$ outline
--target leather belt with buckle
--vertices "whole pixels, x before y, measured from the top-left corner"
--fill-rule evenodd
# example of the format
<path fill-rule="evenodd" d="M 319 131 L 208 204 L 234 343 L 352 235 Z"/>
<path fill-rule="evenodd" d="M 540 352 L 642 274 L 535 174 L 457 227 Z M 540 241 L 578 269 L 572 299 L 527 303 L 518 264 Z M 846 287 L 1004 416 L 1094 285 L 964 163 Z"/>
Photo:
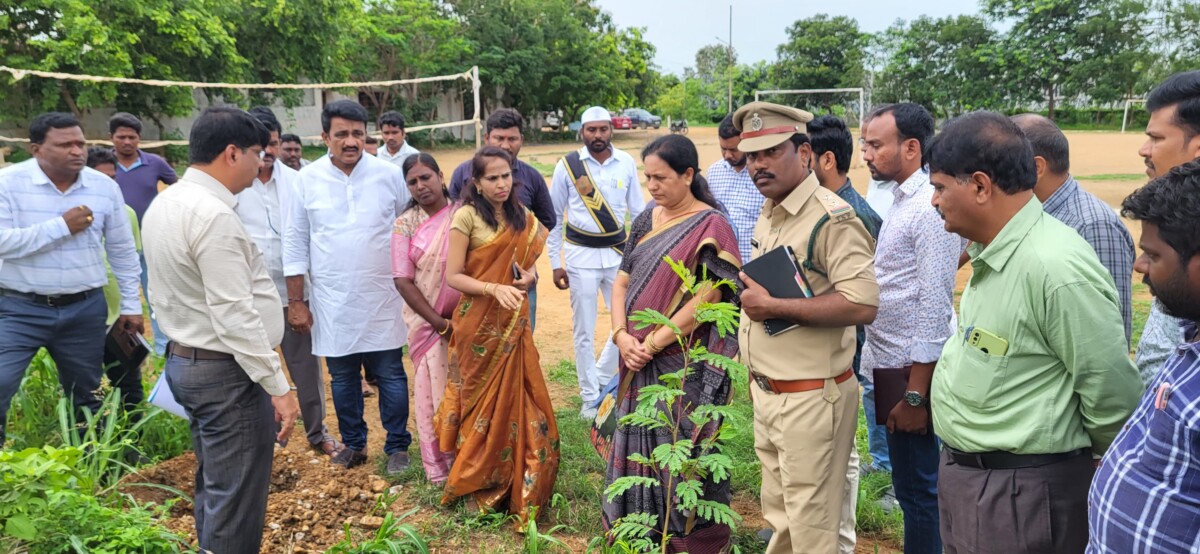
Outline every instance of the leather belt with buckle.
<path fill-rule="evenodd" d="M 234 355 L 227 353 L 214 351 L 198 348 L 194 348 L 171 342 L 168 346 L 168 353 L 172 356 L 194 360 L 205 360 L 209 361 L 226 360 L 234 360 Z"/>
<path fill-rule="evenodd" d="M 762 375 L 750 372 L 751 379 L 764 391 L 776 394 L 805 392 L 822 389 L 825 385 L 826 379 L 807 379 L 786 381 L 773 379 Z M 848 369 L 833 379 L 837 384 L 841 384 L 853 376 L 853 369 Z"/>
<path fill-rule="evenodd" d="M 6 289 L 0 289 L 0 295 L 18 298 L 22 298 L 30 301 L 35 304 L 51 307 L 63 307 L 76 303 L 85 299 L 92 295 L 101 291 L 101 289 L 96 289 L 63 295 L 43 295 L 32 293 L 28 293 Z"/>
<path fill-rule="evenodd" d="M 1091 454 L 1090 449 L 1086 448 L 1061 453 L 1045 454 L 1018 454 L 1001 451 L 997 451 L 978 453 L 968 453 L 943 445 L 951 459 L 955 464 L 978 469 L 993 470 L 1005 470 L 1038 467 L 1060 462 L 1077 457 Z"/>

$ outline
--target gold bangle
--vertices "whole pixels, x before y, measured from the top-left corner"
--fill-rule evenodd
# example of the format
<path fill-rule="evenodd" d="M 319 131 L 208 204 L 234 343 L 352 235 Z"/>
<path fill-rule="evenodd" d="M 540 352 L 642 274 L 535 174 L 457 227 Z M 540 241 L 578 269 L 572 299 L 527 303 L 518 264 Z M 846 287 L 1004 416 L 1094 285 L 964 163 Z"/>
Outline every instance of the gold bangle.
<path fill-rule="evenodd" d="M 451 324 L 449 320 L 446 320 L 446 324 L 444 329 L 438 332 L 439 335 L 444 336 L 449 332 L 451 328 Z"/>
<path fill-rule="evenodd" d="M 493 286 L 494 288 L 494 283 L 485 283 L 484 285 L 482 294 L 486 296 L 490 296 L 491 295 L 490 290 Z"/>
<path fill-rule="evenodd" d="M 658 347 L 654 340 L 653 333 L 647 335 L 646 340 L 647 346 L 651 353 L 654 354 L 661 352 L 662 348 Z"/>
<path fill-rule="evenodd" d="M 612 341 L 615 345 L 617 339 L 622 332 L 627 333 L 629 332 L 624 327 L 617 327 L 612 333 Z"/>

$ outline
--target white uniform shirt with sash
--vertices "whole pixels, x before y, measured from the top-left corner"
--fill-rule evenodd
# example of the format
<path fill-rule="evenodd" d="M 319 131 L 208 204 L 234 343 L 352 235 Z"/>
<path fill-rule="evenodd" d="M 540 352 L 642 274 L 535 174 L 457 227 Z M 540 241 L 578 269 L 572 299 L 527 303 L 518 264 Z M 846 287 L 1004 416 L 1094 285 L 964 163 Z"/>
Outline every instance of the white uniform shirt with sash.
<path fill-rule="evenodd" d="M 308 275 L 311 283 L 310 306 L 313 316 L 313 355 L 334 357 L 399 348 L 407 343 L 407 330 L 401 318 L 402 300 L 393 283 L 391 261 L 391 238 L 395 218 L 411 199 L 397 166 L 372 156 L 362 156 L 349 176 L 332 164 L 331 157 L 325 156 L 302 169 L 289 205 L 283 238 L 283 266 L 285 276 Z"/>
<path fill-rule="evenodd" d="M 558 224 L 554 232 L 549 233 L 547 244 L 552 269 L 561 269 L 564 261 L 568 267 L 603 269 L 619 267 L 623 256 L 612 248 L 600 248 L 588 247 L 565 242 L 563 234 L 557 231 L 564 228 L 564 210 L 566 214 L 566 223 L 588 233 L 601 233 L 601 229 L 577 191 L 568 174 L 564 161 L 560 160 L 555 169 L 551 184 L 551 197 Z M 580 158 L 590 175 L 594 186 L 600 192 L 613 215 L 621 225 L 625 225 L 627 212 L 629 220 L 635 219 L 645 208 L 645 202 L 638 177 L 636 162 L 630 155 L 621 150 L 610 147 L 612 155 L 602 163 L 595 161 L 587 147 L 579 149 Z"/>

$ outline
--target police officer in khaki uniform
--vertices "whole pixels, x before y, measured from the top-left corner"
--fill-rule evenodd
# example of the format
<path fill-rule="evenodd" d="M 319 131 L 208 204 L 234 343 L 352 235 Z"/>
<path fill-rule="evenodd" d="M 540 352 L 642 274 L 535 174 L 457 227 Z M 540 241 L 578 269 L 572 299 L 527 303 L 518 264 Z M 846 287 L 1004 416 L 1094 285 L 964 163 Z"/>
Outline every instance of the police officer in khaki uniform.
<path fill-rule="evenodd" d="M 773 298 L 767 290 L 743 274 L 742 307 L 739 341 L 742 361 L 751 370 L 755 425 L 755 447 L 762 466 L 762 510 L 774 531 L 766 553 L 837 553 L 845 474 L 855 436 L 859 398 L 851 366 L 855 348 L 855 325 L 872 323 L 879 300 L 873 265 L 874 242 L 850 205 L 820 185 L 809 166 L 813 156 L 804 125 L 814 117 L 806 111 L 764 102 L 754 102 L 739 109 L 733 119 L 741 134 L 740 150 L 748 154 L 749 173 L 766 199 L 752 237 L 753 259 L 778 248 L 790 245 L 816 296 L 805 299 Z M 769 319 L 785 319 L 800 326 L 771 337 L 762 323 Z"/>

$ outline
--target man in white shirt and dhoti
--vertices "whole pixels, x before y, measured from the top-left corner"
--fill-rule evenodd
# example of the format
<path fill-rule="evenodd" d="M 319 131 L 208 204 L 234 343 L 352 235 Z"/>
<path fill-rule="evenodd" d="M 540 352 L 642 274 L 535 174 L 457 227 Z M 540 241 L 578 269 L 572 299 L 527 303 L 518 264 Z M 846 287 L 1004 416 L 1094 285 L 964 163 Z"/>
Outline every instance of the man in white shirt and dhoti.
<path fill-rule="evenodd" d="M 290 205 L 284 233 L 284 267 L 288 296 L 288 324 L 303 333 L 311 327 L 314 355 L 324 356 L 331 376 L 331 392 L 344 448 L 332 457 L 333 463 L 349 468 L 366 462 L 367 426 L 363 419 L 362 368 L 371 371 L 377 378 L 380 416 L 387 435 L 383 451 L 389 456 L 388 474 L 397 474 L 409 466 L 408 398 L 407 381 L 401 352 L 407 341 L 407 330 L 400 316 L 403 302 L 392 281 L 391 240 L 394 220 L 411 198 L 397 166 L 372 156 L 364 156 L 367 118 L 367 110 L 353 101 L 342 100 L 327 104 L 322 113 L 323 136 L 330 153 L 302 169 Z M 308 307 L 305 303 L 305 274 L 312 284 Z"/>

